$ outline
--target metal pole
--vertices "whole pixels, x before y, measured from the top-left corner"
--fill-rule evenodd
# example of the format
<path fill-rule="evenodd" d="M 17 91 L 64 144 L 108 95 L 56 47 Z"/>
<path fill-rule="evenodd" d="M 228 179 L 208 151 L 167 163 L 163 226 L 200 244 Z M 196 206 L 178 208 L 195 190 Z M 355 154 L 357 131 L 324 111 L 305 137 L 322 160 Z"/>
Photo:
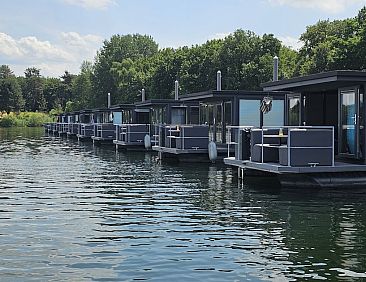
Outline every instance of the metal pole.
<path fill-rule="evenodd" d="M 217 72 L 217 91 L 221 91 L 222 89 L 222 75 L 220 70 L 218 71 Z"/>
<path fill-rule="evenodd" d="M 279 60 L 277 56 L 276 55 L 273 59 L 273 81 L 278 81 L 278 77 L 279 65 Z"/>
<path fill-rule="evenodd" d="M 179 98 L 179 83 L 177 79 L 175 82 L 175 100 L 178 100 Z"/>

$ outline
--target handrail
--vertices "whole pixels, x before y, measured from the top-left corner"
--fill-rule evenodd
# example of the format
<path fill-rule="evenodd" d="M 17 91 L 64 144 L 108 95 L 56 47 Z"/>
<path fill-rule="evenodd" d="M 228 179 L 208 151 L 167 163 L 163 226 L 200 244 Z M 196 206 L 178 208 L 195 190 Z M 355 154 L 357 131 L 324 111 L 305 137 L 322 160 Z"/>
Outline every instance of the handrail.
<path fill-rule="evenodd" d="M 335 163 L 334 156 L 334 126 L 263 126 L 261 129 L 262 132 L 261 137 L 261 143 L 262 147 L 261 152 L 261 163 L 264 163 L 264 151 L 263 147 L 264 143 L 264 131 L 267 129 L 280 129 L 278 130 L 288 129 L 287 138 L 287 166 L 291 166 L 291 149 L 294 148 L 302 148 L 295 146 L 291 146 L 291 134 L 298 129 L 323 130 L 321 129 L 331 130 L 332 132 L 332 146 L 330 147 L 321 147 L 324 148 L 331 148 L 332 150 L 332 165 L 333 167 Z M 314 147 L 305 147 L 308 148 L 316 148 Z"/>

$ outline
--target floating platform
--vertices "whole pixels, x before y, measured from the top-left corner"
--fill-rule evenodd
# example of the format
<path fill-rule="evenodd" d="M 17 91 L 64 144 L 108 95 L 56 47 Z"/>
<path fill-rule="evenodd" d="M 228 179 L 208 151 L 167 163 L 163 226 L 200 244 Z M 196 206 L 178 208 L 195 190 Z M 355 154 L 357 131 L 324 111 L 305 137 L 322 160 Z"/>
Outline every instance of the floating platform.
<path fill-rule="evenodd" d="M 224 159 L 225 164 L 239 168 L 239 173 L 245 177 L 245 175 L 252 175 L 252 172 L 258 172 L 258 171 L 276 176 L 283 187 L 312 188 L 321 188 L 326 187 L 330 188 L 347 187 L 366 188 L 366 166 L 361 164 L 355 164 L 338 161 L 334 163 L 334 166 L 310 166 L 294 167 L 284 166 L 277 163 L 261 163 L 249 161 L 236 160 L 234 157 Z"/>

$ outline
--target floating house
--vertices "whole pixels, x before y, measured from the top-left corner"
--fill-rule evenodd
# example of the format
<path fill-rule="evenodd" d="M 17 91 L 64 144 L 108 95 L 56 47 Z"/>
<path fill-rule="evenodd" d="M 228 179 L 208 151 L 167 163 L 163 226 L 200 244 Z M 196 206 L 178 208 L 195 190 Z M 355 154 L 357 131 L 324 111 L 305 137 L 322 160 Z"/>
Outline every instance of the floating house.
<path fill-rule="evenodd" d="M 99 109 L 94 109 L 93 112 L 93 134 L 91 138 L 94 144 L 112 144 L 113 141 L 115 137 L 115 126 L 113 123 L 113 115 L 111 109 L 107 108 L 103 108 Z"/>
<path fill-rule="evenodd" d="M 284 110 L 285 114 L 285 126 L 273 124 L 253 129 L 240 129 L 238 136 L 235 141 L 237 149 L 234 157 L 229 157 L 224 160 L 226 164 L 238 167 L 240 174 L 248 174 L 254 171 L 277 176 L 282 185 L 311 187 L 328 186 L 336 187 L 341 186 L 366 186 L 365 127 L 365 116 L 366 112 L 364 100 L 366 81 L 366 72 L 358 71 L 332 71 L 284 80 L 269 82 L 262 85 L 264 91 L 287 91 Z"/>
<path fill-rule="evenodd" d="M 172 130 L 176 129 L 176 126 L 180 126 L 195 123 L 198 121 L 198 104 L 194 102 L 184 103 L 177 99 L 154 99 L 136 103 L 136 110 L 148 110 L 149 115 L 148 117 L 149 125 L 146 129 L 145 139 L 144 141 L 146 149 L 152 146 L 153 150 L 158 151 L 159 145 L 166 142 L 167 134 L 167 129 Z"/>
<path fill-rule="evenodd" d="M 186 103 L 196 103 L 193 121 L 188 125 L 177 126 L 173 123 L 165 126 L 165 142 L 160 142 L 158 146 L 154 146 L 153 149 L 159 151 L 163 157 L 174 157 L 181 161 L 214 161 L 218 157 L 222 159 L 229 151 L 234 149 L 228 135 L 235 134 L 235 129 L 230 130 L 232 127 L 247 126 L 253 126 L 281 124 L 283 125 L 285 120 L 285 102 L 286 92 L 280 91 L 271 92 L 255 91 L 246 91 L 217 90 L 183 95 L 178 98 L 182 105 Z M 272 109 L 271 113 L 267 115 L 263 115 L 259 109 L 262 99 L 270 95 L 272 101 Z"/>
<path fill-rule="evenodd" d="M 84 109 L 86 110 L 79 111 L 78 119 L 79 121 L 77 137 L 79 141 L 84 141 L 91 140 L 91 138 L 94 134 L 94 115 L 93 110 L 89 109 Z"/>
<path fill-rule="evenodd" d="M 77 138 L 76 137 L 79 132 L 79 128 L 80 124 L 79 119 L 79 112 L 70 112 L 68 115 L 68 127 L 67 136 L 73 138 L 73 137 Z"/>
<path fill-rule="evenodd" d="M 137 150 L 145 148 L 144 141 L 145 135 L 150 135 L 150 110 L 147 108 L 138 108 L 133 104 L 124 104 L 120 105 L 112 106 L 111 108 L 113 116 L 113 123 L 115 126 L 115 137 L 113 141 L 117 149 Z"/>

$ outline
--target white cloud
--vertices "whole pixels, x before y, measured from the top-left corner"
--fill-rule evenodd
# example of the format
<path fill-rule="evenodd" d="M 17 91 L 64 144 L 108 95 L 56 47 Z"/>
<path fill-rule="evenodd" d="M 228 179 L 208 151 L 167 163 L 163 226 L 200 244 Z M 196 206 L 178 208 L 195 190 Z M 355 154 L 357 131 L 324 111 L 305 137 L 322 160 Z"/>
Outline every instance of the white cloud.
<path fill-rule="evenodd" d="M 331 13 L 338 13 L 343 11 L 348 7 L 357 4 L 366 4 L 366 0 L 267 0 L 271 3 L 277 5 L 286 5 L 298 8 L 303 8 L 318 9 Z"/>
<path fill-rule="evenodd" d="M 99 36 L 90 34 L 86 35 L 81 35 L 75 32 L 62 32 L 59 37 L 55 42 L 45 41 L 40 41 L 37 37 L 31 36 L 24 37 L 17 39 L 5 33 L 0 33 L 0 61 L 3 64 L 8 64 L 13 71 L 18 75 L 23 75 L 24 71 L 27 67 L 36 67 L 41 69 L 41 75 L 59 77 L 66 69 L 72 73 L 78 73 L 82 61 L 87 60 L 93 60 L 97 50 L 101 47 L 103 39 Z"/>
<path fill-rule="evenodd" d="M 295 50 L 299 50 L 303 45 L 303 42 L 301 41 L 297 38 L 289 36 L 279 36 L 278 39 L 286 46 L 290 47 Z"/>
<path fill-rule="evenodd" d="M 210 38 L 211 39 L 223 39 L 230 35 L 232 33 L 216 33 L 215 35 Z"/>
<path fill-rule="evenodd" d="M 80 6 L 87 9 L 105 9 L 111 5 L 116 4 L 114 0 L 62 0 L 66 3 L 72 5 Z"/>
<path fill-rule="evenodd" d="M 57 47 L 53 45 L 48 41 L 41 41 L 37 39 L 37 38 L 33 36 L 24 37 L 17 41 L 18 45 L 22 51 L 24 56 L 32 58 L 36 60 L 39 59 L 44 59 L 58 61 L 72 61 L 73 59 L 72 55 Z"/>
<path fill-rule="evenodd" d="M 17 42 L 10 36 L 4 33 L 0 33 L 0 57 L 2 53 L 4 56 L 15 57 L 20 56 L 22 55 L 22 51 L 20 49 L 17 45 Z"/>

